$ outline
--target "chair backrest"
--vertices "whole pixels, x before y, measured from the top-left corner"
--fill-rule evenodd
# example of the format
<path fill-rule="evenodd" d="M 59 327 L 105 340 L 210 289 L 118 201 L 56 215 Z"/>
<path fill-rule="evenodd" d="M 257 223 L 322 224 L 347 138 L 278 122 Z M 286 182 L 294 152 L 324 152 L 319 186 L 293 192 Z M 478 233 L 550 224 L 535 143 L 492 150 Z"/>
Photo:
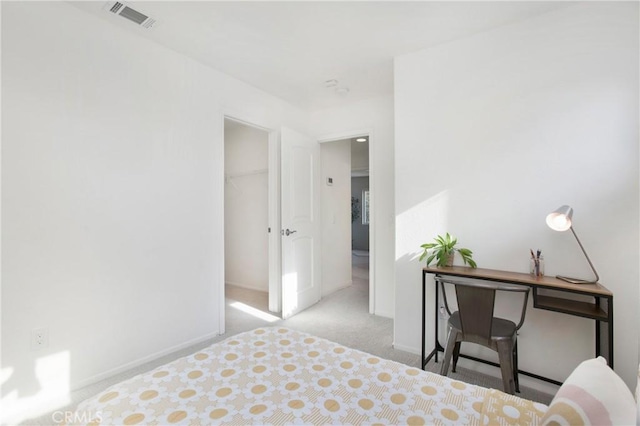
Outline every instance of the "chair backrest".
<path fill-rule="evenodd" d="M 495 289 L 462 285 L 456 285 L 455 288 L 462 330 L 466 337 L 471 337 L 473 336 L 479 339 L 486 340 L 491 340 L 491 333 L 496 291 Z"/>
<path fill-rule="evenodd" d="M 495 303 L 496 291 L 520 292 L 524 293 L 520 322 L 515 326 L 518 331 L 524 322 L 529 292 L 529 287 L 517 285 L 509 285 L 480 281 L 457 281 L 437 276 L 436 280 L 440 283 L 446 310 L 451 316 L 451 312 L 448 304 L 444 284 L 446 283 L 455 285 L 456 295 L 462 330 L 466 337 L 475 340 L 490 340 Z"/>

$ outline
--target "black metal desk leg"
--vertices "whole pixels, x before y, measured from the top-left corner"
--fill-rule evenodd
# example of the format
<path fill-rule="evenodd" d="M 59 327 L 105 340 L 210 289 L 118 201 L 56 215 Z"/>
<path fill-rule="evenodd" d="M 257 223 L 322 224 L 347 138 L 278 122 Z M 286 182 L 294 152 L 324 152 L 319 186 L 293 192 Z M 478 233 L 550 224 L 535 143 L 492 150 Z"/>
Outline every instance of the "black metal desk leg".
<path fill-rule="evenodd" d="M 601 321 L 597 320 L 595 322 L 595 344 L 596 348 L 595 352 L 595 356 L 598 357 L 601 355 L 601 350 L 602 346 L 601 339 L 601 325 L 602 327 Z M 595 302 L 596 308 L 600 308 L 601 302 L 599 297 L 595 297 Z"/>
<path fill-rule="evenodd" d="M 614 358 L 613 354 L 614 348 L 614 341 L 613 336 L 614 332 L 613 317 L 613 297 L 608 297 L 604 298 L 596 297 L 595 302 L 596 307 L 601 308 L 602 300 L 606 300 L 607 321 L 596 320 L 595 325 L 595 331 L 596 357 L 603 356 L 607 361 L 607 363 L 613 370 L 614 366 Z"/>
<path fill-rule="evenodd" d="M 435 362 L 437 362 L 438 352 L 445 349 L 438 343 L 438 307 L 439 293 L 437 283 L 436 284 L 435 317 L 435 324 L 434 349 L 425 357 L 426 329 L 426 277 L 427 273 L 423 271 L 422 288 L 422 339 L 421 352 L 422 356 L 421 361 L 421 368 L 424 370 L 429 361 L 435 356 Z"/>
<path fill-rule="evenodd" d="M 435 358 L 435 362 L 438 363 L 438 349 L 439 345 L 438 336 L 438 331 L 439 309 L 438 305 L 439 299 L 439 289 L 438 282 L 436 282 L 435 285 L 435 314 L 434 322 L 435 326 L 434 333 L 434 342 Z"/>
<path fill-rule="evenodd" d="M 608 334 L 607 338 L 608 348 L 608 363 L 612 370 L 614 367 L 614 320 L 613 301 L 613 297 L 609 297 L 607 300 L 608 324 Z"/>
<path fill-rule="evenodd" d="M 425 363 L 425 342 L 426 336 L 425 338 L 426 326 L 425 298 L 426 286 L 426 274 L 423 270 L 422 277 L 422 320 L 421 351 L 421 367 L 424 371 Z"/>

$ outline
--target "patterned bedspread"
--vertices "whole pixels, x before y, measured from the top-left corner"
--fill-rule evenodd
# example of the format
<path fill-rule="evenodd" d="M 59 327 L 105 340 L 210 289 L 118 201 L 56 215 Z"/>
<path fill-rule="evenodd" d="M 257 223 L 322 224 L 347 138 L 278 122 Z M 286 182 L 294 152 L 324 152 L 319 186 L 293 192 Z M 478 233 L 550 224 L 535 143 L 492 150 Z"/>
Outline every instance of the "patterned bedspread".
<path fill-rule="evenodd" d="M 258 329 L 234 336 L 200 351 L 118 384 L 79 405 L 75 417 L 99 424 L 148 424 L 360 424 L 535 424 L 544 413 L 545 406 L 451 379 L 387 360 L 300 332 L 278 327 Z"/>

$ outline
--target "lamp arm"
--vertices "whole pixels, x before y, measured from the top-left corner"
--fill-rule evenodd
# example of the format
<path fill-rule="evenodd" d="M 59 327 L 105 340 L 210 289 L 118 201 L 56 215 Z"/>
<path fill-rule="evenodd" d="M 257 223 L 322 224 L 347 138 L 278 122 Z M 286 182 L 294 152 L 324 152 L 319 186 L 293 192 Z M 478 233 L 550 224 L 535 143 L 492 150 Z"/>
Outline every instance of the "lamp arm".
<path fill-rule="evenodd" d="M 573 228 L 573 226 L 570 227 L 570 228 L 579 245 L 589 264 L 592 270 L 596 277 L 594 281 L 590 282 L 591 283 L 597 283 L 599 280 L 599 276 L 589 257 L 586 252 L 582 244 Z"/>

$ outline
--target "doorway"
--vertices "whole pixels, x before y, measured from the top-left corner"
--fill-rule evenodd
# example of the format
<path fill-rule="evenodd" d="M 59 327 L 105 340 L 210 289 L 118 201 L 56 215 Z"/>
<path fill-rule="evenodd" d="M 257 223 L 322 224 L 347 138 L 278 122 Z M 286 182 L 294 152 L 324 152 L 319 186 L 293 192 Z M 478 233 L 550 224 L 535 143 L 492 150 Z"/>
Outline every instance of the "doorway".
<path fill-rule="evenodd" d="M 270 250 L 269 235 L 269 132 L 225 117 L 224 124 L 224 164 L 225 170 L 224 201 L 225 305 L 227 328 L 237 328 L 244 329 L 253 325 L 252 323 L 269 318 L 280 319 L 269 312 L 269 254 Z"/>
<path fill-rule="evenodd" d="M 321 151 L 323 179 L 322 204 L 323 227 L 323 296 L 350 285 L 358 286 L 358 293 L 364 297 L 363 306 L 368 306 L 368 313 L 374 313 L 373 276 L 370 272 L 372 265 L 371 259 L 372 237 L 371 226 L 373 217 L 372 189 L 370 183 L 369 134 L 359 134 L 347 138 L 321 140 Z"/>
<path fill-rule="evenodd" d="M 361 136 L 350 139 L 351 159 L 351 242 L 352 268 L 352 277 L 354 285 L 369 287 L 370 267 L 370 191 L 369 164 L 369 136 Z"/>
<path fill-rule="evenodd" d="M 278 131 L 254 125 L 242 120 L 224 115 L 222 129 L 225 142 L 225 159 L 222 202 L 226 207 L 234 204 L 230 199 L 232 191 L 236 191 L 235 196 L 245 209 L 249 204 L 250 215 L 245 219 L 243 213 L 226 209 L 221 225 L 225 238 L 219 243 L 225 256 L 225 266 L 221 272 L 220 293 L 220 334 L 227 333 L 227 313 L 233 309 L 238 310 L 238 305 L 231 306 L 227 302 L 225 283 L 250 291 L 261 291 L 262 295 L 258 299 L 259 308 L 241 302 L 239 309 L 255 318 L 271 322 L 294 315 L 320 300 L 320 223 L 318 189 L 320 176 L 319 167 L 319 147 L 318 142 L 303 134 L 282 126 Z M 232 220 L 240 221 L 236 228 L 243 228 L 249 223 L 257 224 L 256 231 L 266 233 L 266 249 L 263 237 L 259 251 L 265 257 L 257 258 L 258 254 L 237 241 L 250 241 L 236 235 L 227 223 Z M 232 271 L 236 262 L 236 271 L 246 272 L 259 259 L 267 264 L 267 286 L 256 288 L 255 282 L 236 280 Z M 266 203 L 259 210 L 255 205 L 255 200 L 265 195 L 265 191 L 252 198 L 237 184 L 241 180 L 266 175 Z M 243 146 L 246 140 L 241 139 L 232 144 L 234 131 L 260 133 L 262 143 L 238 149 L 236 145 Z M 231 245 L 239 245 L 241 256 L 234 258 Z M 256 217 L 266 209 L 267 220 L 257 221 Z M 264 282 L 265 274 L 263 269 L 259 279 Z M 264 300 L 268 300 L 268 309 L 264 309 Z M 241 151 L 234 157 L 235 150 Z"/>

